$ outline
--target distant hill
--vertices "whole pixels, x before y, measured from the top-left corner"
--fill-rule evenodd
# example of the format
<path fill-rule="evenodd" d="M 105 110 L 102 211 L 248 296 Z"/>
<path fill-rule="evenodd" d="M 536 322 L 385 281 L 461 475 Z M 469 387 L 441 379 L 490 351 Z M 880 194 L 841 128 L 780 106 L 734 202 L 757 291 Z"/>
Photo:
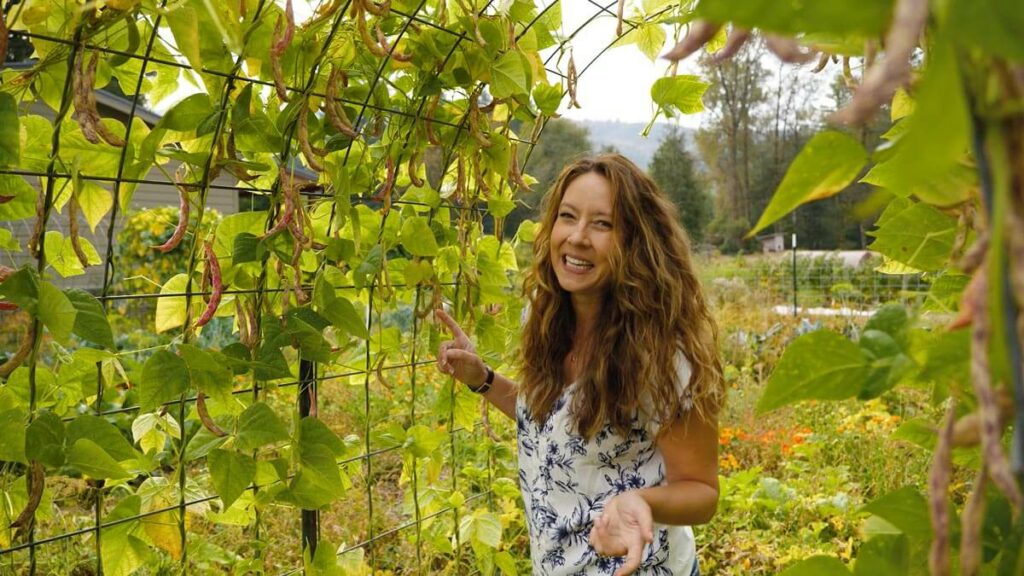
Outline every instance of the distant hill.
<path fill-rule="evenodd" d="M 656 123 L 647 138 L 640 135 L 646 123 L 629 123 L 614 121 L 597 121 L 575 120 L 576 123 L 587 128 L 596 152 L 607 146 L 614 146 L 620 153 L 629 158 L 642 168 L 647 169 L 652 158 L 664 135 L 669 130 L 669 124 Z M 694 141 L 695 131 L 687 128 L 681 128 L 686 136 L 687 149 L 696 156 L 696 149 Z"/>

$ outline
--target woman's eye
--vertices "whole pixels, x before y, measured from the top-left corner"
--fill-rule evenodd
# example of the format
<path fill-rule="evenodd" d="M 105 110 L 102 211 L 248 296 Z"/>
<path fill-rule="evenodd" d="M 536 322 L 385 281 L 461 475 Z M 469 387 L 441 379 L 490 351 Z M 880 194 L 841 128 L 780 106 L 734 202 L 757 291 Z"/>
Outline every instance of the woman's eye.
<path fill-rule="evenodd" d="M 602 221 L 596 221 L 595 224 L 599 227 L 606 229 L 610 229 L 612 226 L 610 222 L 601 220 Z"/>
<path fill-rule="evenodd" d="M 559 212 L 559 218 L 566 219 L 570 219 L 574 217 L 572 213 L 565 212 L 561 212 L 560 214 Z"/>

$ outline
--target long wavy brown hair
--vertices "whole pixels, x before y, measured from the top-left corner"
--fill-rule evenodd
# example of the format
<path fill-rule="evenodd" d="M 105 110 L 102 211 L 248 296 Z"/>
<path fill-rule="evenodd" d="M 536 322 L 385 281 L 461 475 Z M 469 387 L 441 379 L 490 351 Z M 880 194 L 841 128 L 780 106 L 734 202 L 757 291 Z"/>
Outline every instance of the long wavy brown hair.
<path fill-rule="evenodd" d="M 576 177 L 594 172 L 609 180 L 613 193 L 612 227 L 617 239 L 608 257 L 612 273 L 586 357 L 590 359 L 580 375 L 572 409 L 578 433 L 590 439 L 608 423 L 624 435 L 642 409 L 653 409 L 647 416 L 663 423 L 678 420 L 686 409 L 677 386 L 676 355 L 683 352 L 693 368 L 689 385 L 697 412 L 703 419 L 715 418 L 724 400 L 722 368 L 718 350 L 718 331 L 693 268 L 688 237 L 678 221 L 676 209 L 654 182 L 632 162 L 619 154 L 605 154 L 579 160 L 565 167 L 545 198 L 540 229 L 533 246 L 534 261 L 524 281 L 524 294 L 530 304 L 521 347 L 521 392 L 535 420 L 544 422 L 565 387 L 564 359 L 571 350 L 576 318 L 568 293 L 558 284 L 550 254 L 551 233 L 566 189 Z"/>

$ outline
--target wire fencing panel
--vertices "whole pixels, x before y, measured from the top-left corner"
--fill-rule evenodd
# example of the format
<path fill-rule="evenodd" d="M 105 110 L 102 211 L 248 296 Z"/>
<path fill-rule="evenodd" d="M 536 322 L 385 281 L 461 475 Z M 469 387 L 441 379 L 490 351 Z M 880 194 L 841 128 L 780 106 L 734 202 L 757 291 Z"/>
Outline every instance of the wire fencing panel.
<path fill-rule="evenodd" d="M 956 309 L 956 288 L 963 285 L 954 278 L 942 278 L 937 284 L 924 274 L 903 270 L 896 273 L 885 271 L 881 257 L 866 255 L 862 261 L 853 264 L 843 261 L 838 252 L 830 255 L 800 255 L 794 260 L 788 255 L 781 257 L 747 256 L 714 258 L 705 260 L 700 270 L 703 283 L 707 288 L 710 297 L 720 303 L 741 302 L 782 313 L 792 313 L 795 305 L 798 313 L 827 314 L 865 313 L 891 302 L 921 305 L 923 311 L 947 313 Z"/>
<path fill-rule="evenodd" d="M 589 64 L 575 68 L 561 27 L 560 4 L 401 1 L 335 0 L 295 17 L 301 6 L 262 0 L 225 3 L 121 0 L 87 5 L 9 0 L 0 4 L 11 41 L 31 42 L 38 60 L 4 67 L 0 92 L 0 247 L 3 251 L 0 322 L 5 360 L 0 369 L 0 572 L 73 574 L 188 573 L 291 573 L 308 568 L 349 573 L 515 572 L 526 556 L 525 526 L 518 510 L 511 423 L 493 423 L 481 400 L 428 368 L 442 336 L 430 320 L 432 309 L 447 305 L 476 335 L 480 352 L 497 368 L 512 361 L 522 304 L 515 278 L 530 239 L 501 232 L 545 122 Z M 175 101 L 161 117 L 142 105 Z M 613 13 L 613 3 L 593 5 L 594 17 Z"/>

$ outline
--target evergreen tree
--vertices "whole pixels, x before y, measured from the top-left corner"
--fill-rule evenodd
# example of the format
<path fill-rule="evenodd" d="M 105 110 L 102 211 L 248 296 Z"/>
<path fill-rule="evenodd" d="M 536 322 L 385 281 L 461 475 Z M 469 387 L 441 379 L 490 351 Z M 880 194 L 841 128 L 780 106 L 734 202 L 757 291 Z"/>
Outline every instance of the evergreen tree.
<path fill-rule="evenodd" d="M 694 242 L 700 242 L 704 236 L 704 230 L 711 216 L 711 198 L 696 176 L 693 158 L 686 149 L 684 134 L 674 125 L 665 135 L 654 155 L 648 170 L 649 174 L 667 194 L 676 205 L 679 212 L 680 221 Z"/>

